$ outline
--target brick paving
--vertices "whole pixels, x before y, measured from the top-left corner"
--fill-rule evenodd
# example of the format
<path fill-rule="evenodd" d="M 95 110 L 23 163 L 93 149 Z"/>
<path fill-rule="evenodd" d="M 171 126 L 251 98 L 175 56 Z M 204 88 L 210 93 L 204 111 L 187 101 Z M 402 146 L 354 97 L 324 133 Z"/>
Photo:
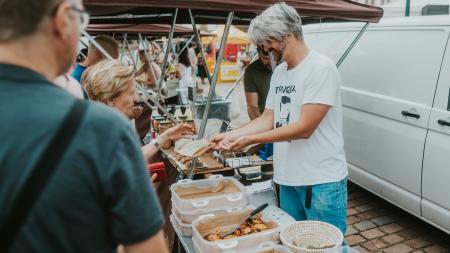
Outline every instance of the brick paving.
<path fill-rule="evenodd" d="M 443 232 L 421 220 L 354 184 L 349 183 L 348 189 L 349 193 L 348 200 L 347 221 L 348 227 L 346 237 L 346 242 L 361 253 L 370 252 L 393 253 L 433 253 L 450 252 L 450 235 Z"/>

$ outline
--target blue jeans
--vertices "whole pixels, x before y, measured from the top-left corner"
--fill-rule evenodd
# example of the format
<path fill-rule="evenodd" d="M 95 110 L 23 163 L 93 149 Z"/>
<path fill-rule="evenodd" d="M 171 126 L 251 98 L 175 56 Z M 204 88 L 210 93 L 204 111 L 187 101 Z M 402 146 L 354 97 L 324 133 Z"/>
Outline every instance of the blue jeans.
<path fill-rule="evenodd" d="M 308 209 L 306 204 L 307 186 L 290 186 L 280 185 L 280 208 L 286 212 L 298 221 L 307 220 L 316 220 L 326 222 L 334 225 L 341 230 L 345 236 L 346 230 L 346 219 L 347 197 L 347 177 L 341 181 L 316 185 L 312 185 L 310 208 Z"/>

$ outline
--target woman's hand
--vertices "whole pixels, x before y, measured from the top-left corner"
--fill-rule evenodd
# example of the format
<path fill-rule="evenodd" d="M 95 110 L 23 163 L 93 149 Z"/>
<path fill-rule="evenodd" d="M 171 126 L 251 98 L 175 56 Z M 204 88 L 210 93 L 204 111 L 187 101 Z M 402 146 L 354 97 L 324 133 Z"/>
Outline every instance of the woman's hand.
<path fill-rule="evenodd" d="M 194 134 L 194 130 L 192 126 L 188 124 L 184 123 L 182 123 L 168 129 L 162 134 L 158 137 L 161 141 L 160 143 L 162 143 L 170 140 L 171 141 L 176 141 L 180 139 Z"/>

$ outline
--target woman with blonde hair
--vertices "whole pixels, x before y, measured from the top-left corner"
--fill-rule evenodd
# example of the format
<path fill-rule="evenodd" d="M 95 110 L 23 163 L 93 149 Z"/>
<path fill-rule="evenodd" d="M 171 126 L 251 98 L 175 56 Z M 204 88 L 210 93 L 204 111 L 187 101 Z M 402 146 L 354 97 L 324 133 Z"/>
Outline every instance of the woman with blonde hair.
<path fill-rule="evenodd" d="M 135 76 L 133 68 L 122 64 L 119 60 L 104 60 L 86 70 L 82 77 L 82 83 L 88 95 L 91 100 L 101 102 L 107 105 L 115 108 L 121 112 L 127 117 L 131 119 L 135 118 L 139 113 L 134 104 L 135 98 L 137 97 Z M 192 134 L 192 127 L 186 124 L 180 124 L 167 130 L 142 148 L 144 153 L 144 157 L 148 160 L 158 152 L 159 145 L 169 141 L 174 141 L 179 139 L 186 135 Z"/>

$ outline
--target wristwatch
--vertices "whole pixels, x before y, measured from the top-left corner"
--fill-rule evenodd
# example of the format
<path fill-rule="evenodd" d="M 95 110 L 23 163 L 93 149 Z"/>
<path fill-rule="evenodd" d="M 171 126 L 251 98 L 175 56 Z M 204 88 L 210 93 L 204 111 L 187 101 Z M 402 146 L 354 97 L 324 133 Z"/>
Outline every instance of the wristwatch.
<path fill-rule="evenodd" d="M 159 149 L 159 143 L 155 140 L 157 139 L 153 139 L 149 142 L 152 144 L 157 148 Z"/>

